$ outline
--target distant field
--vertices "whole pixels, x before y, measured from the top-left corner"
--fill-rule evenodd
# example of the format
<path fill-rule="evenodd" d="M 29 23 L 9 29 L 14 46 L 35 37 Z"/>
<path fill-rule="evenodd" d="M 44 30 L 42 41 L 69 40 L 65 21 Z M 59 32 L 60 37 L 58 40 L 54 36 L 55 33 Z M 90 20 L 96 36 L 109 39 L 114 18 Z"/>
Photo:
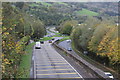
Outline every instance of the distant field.
<path fill-rule="evenodd" d="M 63 2 L 56 2 L 59 4 L 67 5 L 69 5 Z"/>
<path fill-rule="evenodd" d="M 95 12 L 85 9 L 81 9 L 83 10 L 77 11 L 75 12 L 79 15 L 86 16 L 98 16 L 99 14 Z"/>
<path fill-rule="evenodd" d="M 45 2 L 37 2 L 45 6 L 52 6 L 52 4 Z M 38 4 L 32 3 L 34 4 L 30 4 L 30 6 L 34 7 L 35 6 L 41 6 Z"/>
<path fill-rule="evenodd" d="M 46 6 L 52 6 L 52 4 L 46 2 L 42 2 L 40 3 Z"/>
<path fill-rule="evenodd" d="M 40 6 L 34 3 L 29 5 L 33 7 L 36 6 Z"/>

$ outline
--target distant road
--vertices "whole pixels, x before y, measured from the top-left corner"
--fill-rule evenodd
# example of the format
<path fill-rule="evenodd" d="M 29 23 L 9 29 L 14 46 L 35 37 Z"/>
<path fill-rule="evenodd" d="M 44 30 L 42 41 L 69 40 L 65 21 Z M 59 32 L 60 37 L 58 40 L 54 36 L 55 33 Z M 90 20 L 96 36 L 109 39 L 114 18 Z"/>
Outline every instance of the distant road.
<path fill-rule="evenodd" d="M 71 47 L 71 42 L 67 42 L 66 40 L 61 42 L 58 44 L 58 45 L 66 49 L 66 50 L 70 47 Z M 71 48 L 72 50 L 71 52 L 75 54 L 76 54 L 74 50 Z"/>

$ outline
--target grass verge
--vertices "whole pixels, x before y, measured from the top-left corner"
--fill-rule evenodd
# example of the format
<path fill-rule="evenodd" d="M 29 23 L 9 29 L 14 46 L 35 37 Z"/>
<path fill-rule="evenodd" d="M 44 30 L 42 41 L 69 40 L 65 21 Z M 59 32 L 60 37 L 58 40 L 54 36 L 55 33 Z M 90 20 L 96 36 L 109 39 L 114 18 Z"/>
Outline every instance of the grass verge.
<path fill-rule="evenodd" d="M 45 41 L 50 40 L 54 37 L 45 37 L 39 40 L 40 41 Z"/>
<path fill-rule="evenodd" d="M 22 78 L 29 78 L 30 76 L 30 71 L 31 63 L 32 51 L 32 47 L 33 47 L 35 43 L 36 42 L 32 43 L 26 46 L 26 51 L 25 49 L 26 53 L 27 54 L 23 54 L 22 57 L 19 68 L 19 76 L 17 77 Z"/>
<path fill-rule="evenodd" d="M 64 37 L 64 38 L 59 41 L 62 41 L 67 40 L 71 38 L 68 37 Z"/>

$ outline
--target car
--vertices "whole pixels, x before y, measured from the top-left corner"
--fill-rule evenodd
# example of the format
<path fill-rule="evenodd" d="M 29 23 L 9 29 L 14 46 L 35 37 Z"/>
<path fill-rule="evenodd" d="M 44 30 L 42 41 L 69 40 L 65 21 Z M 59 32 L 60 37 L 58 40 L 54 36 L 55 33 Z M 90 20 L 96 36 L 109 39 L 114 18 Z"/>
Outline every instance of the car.
<path fill-rule="evenodd" d="M 66 50 L 71 51 L 72 51 L 72 48 L 70 47 Z"/>
<path fill-rule="evenodd" d="M 66 40 L 68 44 L 70 41 L 70 40 Z"/>
<path fill-rule="evenodd" d="M 49 40 L 49 43 L 52 43 L 52 40 Z"/>
<path fill-rule="evenodd" d="M 48 35 L 48 37 L 52 37 L 52 35 Z"/>
<path fill-rule="evenodd" d="M 109 72 L 105 72 L 105 75 L 112 79 L 114 79 L 113 75 Z"/>
<path fill-rule="evenodd" d="M 44 38 L 39 38 L 42 40 Z"/>
<path fill-rule="evenodd" d="M 55 40 L 58 41 L 60 41 L 60 39 Z"/>
<path fill-rule="evenodd" d="M 41 44 L 44 44 L 44 41 L 40 41 Z"/>
<path fill-rule="evenodd" d="M 52 38 L 52 40 L 55 40 L 55 38 Z"/>
<path fill-rule="evenodd" d="M 35 47 L 35 49 L 41 49 L 40 42 L 36 42 Z"/>

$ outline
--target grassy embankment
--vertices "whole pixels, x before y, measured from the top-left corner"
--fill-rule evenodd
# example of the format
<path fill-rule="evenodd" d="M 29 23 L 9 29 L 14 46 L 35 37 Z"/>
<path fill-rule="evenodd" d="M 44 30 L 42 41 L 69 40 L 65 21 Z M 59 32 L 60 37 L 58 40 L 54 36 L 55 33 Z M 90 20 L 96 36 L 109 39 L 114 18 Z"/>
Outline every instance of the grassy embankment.
<path fill-rule="evenodd" d="M 42 5 L 47 6 L 52 6 L 52 4 L 45 2 L 40 2 Z"/>
<path fill-rule="evenodd" d="M 25 54 L 22 55 L 22 57 L 19 68 L 20 74 L 20 76 L 18 77 L 23 78 L 29 78 L 30 76 L 30 71 L 31 63 L 32 53 L 32 49 L 35 43 L 35 42 L 32 43 L 26 46 Z"/>
<path fill-rule="evenodd" d="M 40 41 L 45 41 L 50 40 L 54 37 L 45 37 L 39 40 Z"/>
<path fill-rule="evenodd" d="M 96 16 L 100 15 L 96 12 L 91 11 L 86 9 L 83 9 L 79 11 L 76 11 L 76 14 L 83 16 Z"/>

